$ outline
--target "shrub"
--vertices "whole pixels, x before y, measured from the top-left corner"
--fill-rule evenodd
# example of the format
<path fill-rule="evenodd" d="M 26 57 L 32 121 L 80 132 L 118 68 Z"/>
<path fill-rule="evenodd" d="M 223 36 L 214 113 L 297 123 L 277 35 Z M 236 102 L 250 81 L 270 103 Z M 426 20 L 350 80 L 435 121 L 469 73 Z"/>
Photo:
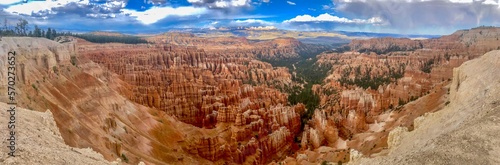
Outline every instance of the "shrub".
<path fill-rule="evenodd" d="M 124 162 L 128 163 L 129 161 L 125 154 L 123 152 L 121 156 Z"/>
<path fill-rule="evenodd" d="M 76 66 L 76 56 L 71 56 L 71 57 L 70 61 L 73 66 Z"/>
<path fill-rule="evenodd" d="M 55 66 L 52 67 L 52 68 L 55 74 L 58 74 L 58 68 Z"/>

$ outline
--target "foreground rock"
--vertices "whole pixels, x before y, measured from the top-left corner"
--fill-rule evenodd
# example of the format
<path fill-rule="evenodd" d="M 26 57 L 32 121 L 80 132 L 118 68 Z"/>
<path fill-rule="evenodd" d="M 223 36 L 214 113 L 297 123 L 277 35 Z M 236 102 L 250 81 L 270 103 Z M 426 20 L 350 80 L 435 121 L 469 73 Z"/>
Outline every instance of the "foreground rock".
<path fill-rule="evenodd" d="M 415 130 L 410 132 L 402 131 L 396 131 L 400 133 L 391 133 L 389 139 L 390 153 L 386 156 L 371 158 L 364 158 L 357 160 L 352 160 L 351 164 L 463 164 L 500 164 L 500 144 L 500 95 L 500 57 L 500 51 L 492 51 L 477 59 L 464 63 L 461 67 L 454 69 L 453 78 L 450 89 L 450 103 L 443 109 L 437 112 L 425 115 L 415 120 Z"/>
<path fill-rule="evenodd" d="M 42 112 L 38 112 L 21 108 L 16 108 L 16 143 L 17 150 L 15 153 L 16 157 L 8 157 L 9 148 L 7 148 L 8 144 L 7 138 L 2 138 L 0 153 L 0 164 L 11 165 L 36 164 L 73 164 L 77 165 L 96 164 L 111 164 L 110 162 L 106 161 L 102 155 L 89 148 L 81 149 L 71 147 L 65 144 L 63 139 L 60 134 L 53 117 L 51 111 Z M 7 117 L 9 114 L 4 110 L 10 108 L 10 106 L 4 103 L 0 103 L 0 107 L 3 111 L 0 111 L 0 123 L 4 124 L 8 124 Z M 0 127 L 1 137 L 6 137 L 9 131 L 5 125 Z"/>

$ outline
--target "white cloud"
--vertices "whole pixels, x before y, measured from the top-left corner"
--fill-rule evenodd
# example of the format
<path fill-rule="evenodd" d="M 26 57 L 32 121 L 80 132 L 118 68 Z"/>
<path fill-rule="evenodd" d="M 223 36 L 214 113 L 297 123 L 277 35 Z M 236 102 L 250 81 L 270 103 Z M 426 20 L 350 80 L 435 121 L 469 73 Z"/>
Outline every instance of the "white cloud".
<path fill-rule="evenodd" d="M 121 10 L 124 14 L 128 14 L 144 24 L 148 25 L 151 24 L 158 22 L 160 20 L 170 16 L 194 16 L 203 14 L 207 12 L 206 8 L 188 7 L 180 7 L 176 8 L 168 7 L 154 7 L 143 12 L 139 11 L 131 10 L 127 9 L 123 9 Z"/>
<path fill-rule="evenodd" d="M 119 11 L 119 9 L 126 7 L 126 2 L 123 0 L 106 1 L 108 2 L 100 4 L 87 0 L 49 0 L 45 1 L 32 1 L 25 3 L 20 3 L 12 5 L 2 10 L 6 12 L 13 14 L 44 17 L 48 15 L 59 14 L 76 13 L 87 16 L 92 17 L 111 17 Z"/>
<path fill-rule="evenodd" d="M 221 25 L 229 27 L 241 26 L 246 27 L 266 27 L 275 26 L 279 26 L 279 23 L 268 21 L 263 20 L 259 19 L 243 19 L 241 20 L 233 20 L 226 23 L 221 24 Z"/>
<path fill-rule="evenodd" d="M 8 5 L 16 3 L 22 2 L 22 0 L 2 0 L 1 2 L 0 0 L 0 5 Z"/>
<path fill-rule="evenodd" d="M 498 5 L 500 8 L 500 1 L 496 0 L 498 1 L 492 0 L 487 0 L 482 3 L 492 5 Z"/>
<path fill-rule="evenodd" d="M 75 3 L 81 5 L 88 5 L 89 1 L 88 0 L 84 1 L 76 0 L 66 0 L 62 1 L 35 1 L 27 3 L 23 3 L 15 5 L 9 6 L 8 8 L 4 9 L 4 11 L 15 14 L 31 15 L 33 13 L 46 12 L 50 13 L 52 12 L 52 8 L 58 7 L 62 7 L 70 3 Z"/>
<path fill-rule="evenodd" d="M 241 24 L 254 24 L 269 25 L 273 24 L 272 22 L 264 21 L 265 20 L 253 19 L 248 19 L 244 20 L 239 20 L 233 21 L 234 23 Z"/>
<path fill-rule="evenodd" d="M 296 3 L 289 1 L 285 1 L 290 5 L 296 5 Z"/>
<path fill-rule="evenodd" d="M 117 18 L 121 16 L 130 16 L 133 18 L 146 25 L 152 24 L 164 18 L 171 16 L 177 16 L 182 17 L 186 16 L 199 15 L 205 13 L 208 9 L 189 6 L 191 7 L 180 7 L 176 8 L 170 7 L 157 7 L 155 6 L 145 11 L 137 11 L 124 8 L 127 2 L 123 0 L 117 0 L 107 1 L 101 4 L 88 0 L 60 0 L 56 1 L 50 0 L 45 1 L 34 1 L 12 5 L 5 9 L 3 11 L 13 14 L 35 16 L 43 18 L 49 15 L 60 15 L 77 14 L 83 17 L 94 18 Z"/>
<path fill-rule="evenodd" d="M 378 17 L 373 17 L 369 19 L 350 19 L 343 17 L 333 16 L 327 13 L 320 15 L 316 17 L 309 15 L 302 15 L 296 16 L 296 17 L 289 20 L 285 20 L 284 23 L 301 22 L 329 22 L 346 23 L 365 24 L 379 24 L 384 23 L 382 19 Z"/>
<path fill-rule="evenodd" d="M 242 7 L 249 6 L 251 2 L 251 0 L 215 0 L 211 1 L 199 0 L 186 0 L 190 3 L 197 6 L 205 6 L 209 8 L 225 8 L 238 7 Z"/>
<path fill-rule="evenodd" d="M 328 5 L 322 5 L 322 9 L 324 10 L 328 10 L 333 8 L 332 7 Z"/>

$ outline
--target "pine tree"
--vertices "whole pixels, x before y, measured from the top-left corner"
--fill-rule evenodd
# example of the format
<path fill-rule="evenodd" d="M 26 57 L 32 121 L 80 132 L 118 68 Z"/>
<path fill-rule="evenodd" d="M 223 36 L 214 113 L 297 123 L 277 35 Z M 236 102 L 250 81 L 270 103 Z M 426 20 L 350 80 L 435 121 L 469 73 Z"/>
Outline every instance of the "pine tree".
<path fill-rule="evenodd" d="M 41 37 L 41 30 L 36 24 L 34 27 L 34 34 L 33 32 L 34 37 Z"/>
<path fill-rule="evenodd" d="M 7 18 L 4 18 L 4 31 L 7 31 L 8 29 L 8 23 Z"/>
<path fill-rule="evenodd" d="M 51 39 L 55 39 L 56 36 L 57 38 L 57 33 L 55 29 L 52 29 L 51 35 L 52 33 Z"/>
<path fill-rule="evenodd" d="M 51 39 L 52 35 L 52 31 L 51 28 L 48 28 L 47 32 L 46 33 L 45 38 L 50 39 Z"/>
<path fill-rule="evenodd" d="M 28 26 L 27 28 L 28 23 L 27 21 L 23 19 L 19 19 L 19 22 L 17 24 L 15 28 L 16 30 L 17 35 L 24 36 L 28 35 L 27 34 Z"/>

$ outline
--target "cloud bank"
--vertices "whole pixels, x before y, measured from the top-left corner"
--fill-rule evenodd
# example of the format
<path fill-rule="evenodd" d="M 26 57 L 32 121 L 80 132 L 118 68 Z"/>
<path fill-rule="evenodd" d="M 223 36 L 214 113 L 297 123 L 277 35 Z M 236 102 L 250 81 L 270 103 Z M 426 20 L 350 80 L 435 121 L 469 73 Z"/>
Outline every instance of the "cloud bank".
<path fill-rule="evenodd" d="M 377 17 L 387 21 L 388 26 L 392 28 L 410 31 L 412 30 L 426 28 L 468 28 L 483 25 L 500 25 L 500 2 L 497 0 L 333 0 L 333 3 L 336 5 L 335 10 L 344 14 L 349 17 L 357 17 L 362 18 Z"/>
<path fill-rule="evenodd" d="M 180 28 L 185 27 L 194 28 L 244 26 L 274 26 L 282 29 L 295 30 L 335 30 L 402 33 L 407 34 L 447 34 L 456 30 L 486 25 L 500 26 L 500 0 L 317 0 L 312 3 L 307 0 L 273 1 L 269 0 L 188 0 L 184 1 L 174 0 L 63 0 L 29 1 L 25 3 L 21 0 L 0 0 L 0 14 L 25 18 L 39 25 L 70 29 L 79 29 L 84 28 L 100 30 L 103 28 L 107 30 L 119 30 L 127 29 L 131 30 Z"/>

